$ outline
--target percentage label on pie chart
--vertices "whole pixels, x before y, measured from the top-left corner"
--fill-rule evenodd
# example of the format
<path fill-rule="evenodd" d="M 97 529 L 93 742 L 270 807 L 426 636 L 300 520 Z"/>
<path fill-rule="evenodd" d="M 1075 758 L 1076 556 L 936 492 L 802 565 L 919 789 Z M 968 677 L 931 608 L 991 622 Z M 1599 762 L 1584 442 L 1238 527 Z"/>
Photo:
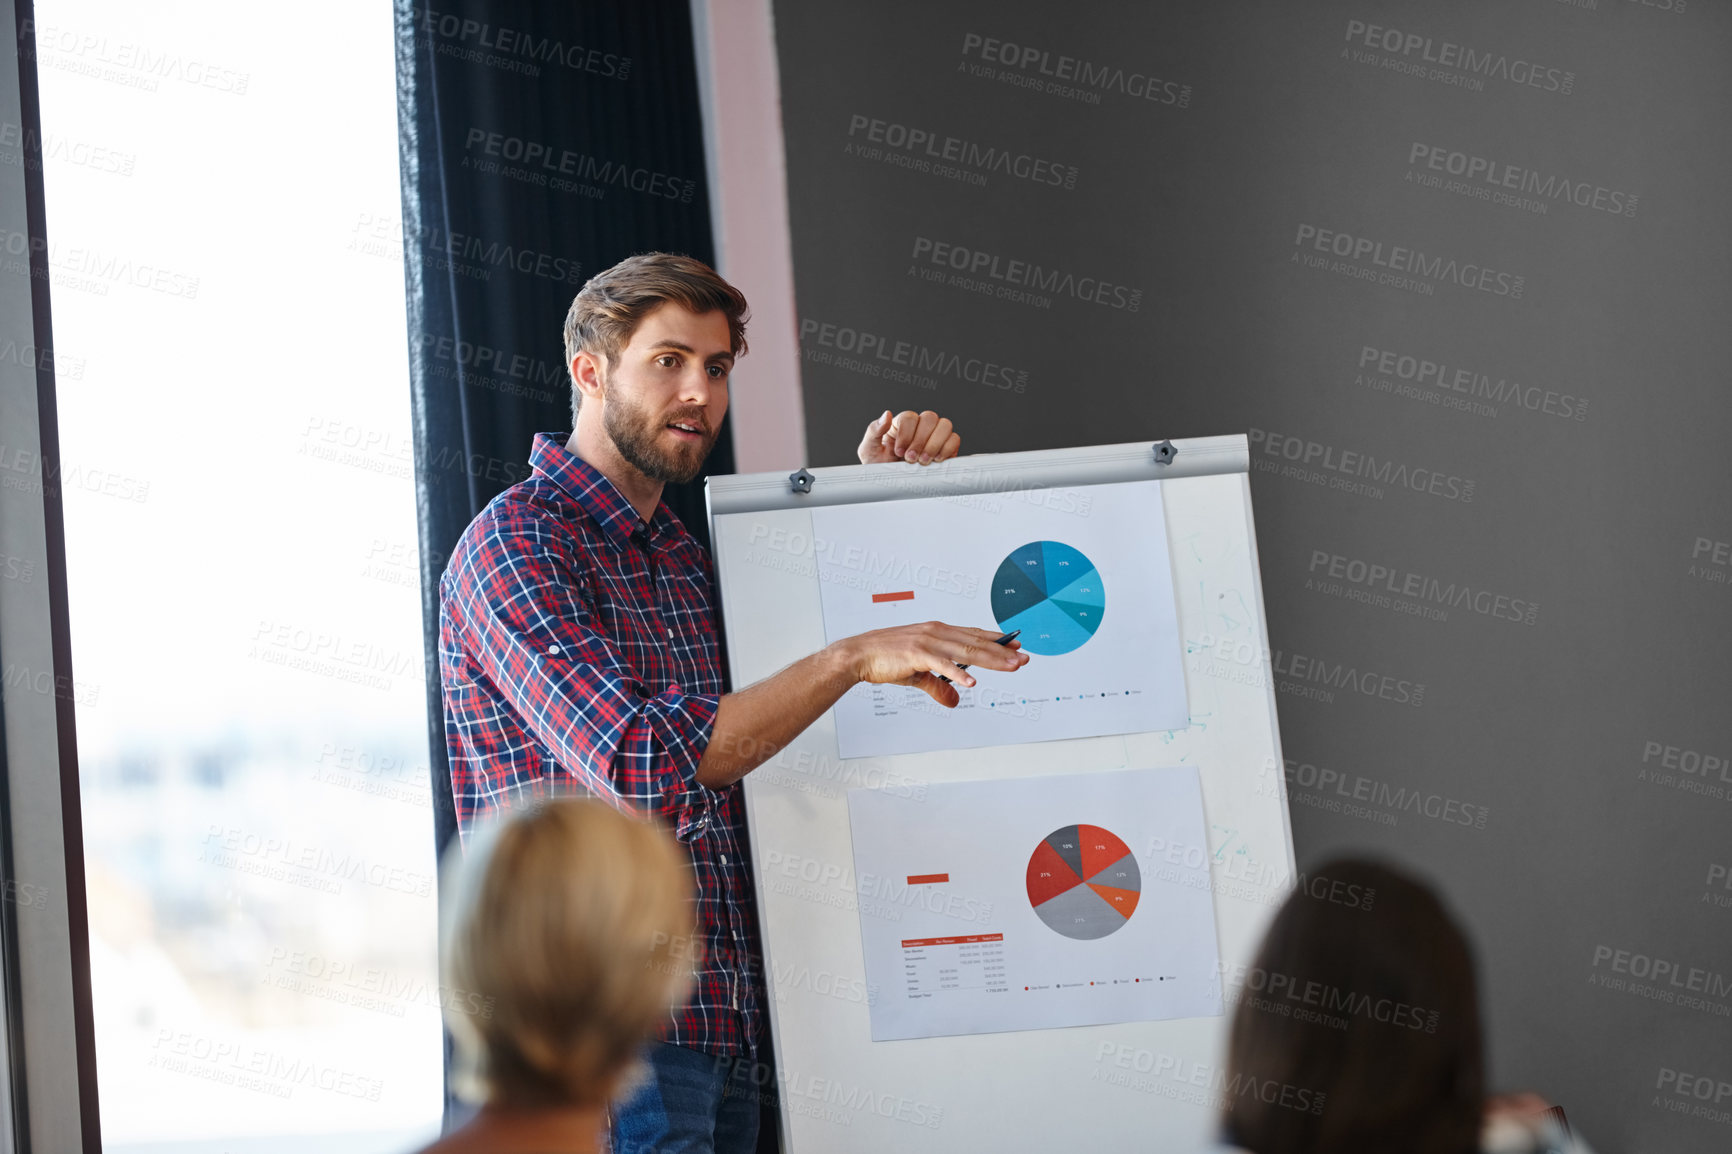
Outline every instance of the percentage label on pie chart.
<path fill-rule="evenodd" d="M 1135 911 L 1140 895 L 1140 870 L 1128 846 L 1113 833 L 1097 826 L 1080 824 L 1056 829 L 1037 846 L 1028 864 L 1026 883 L 1030 904 L 1043 922 L 1057 933 L 1080 941 L 1106 937 L 1124 926 Z"/>
<path fill-rule="evenodd" d="M 1098 629 L 1105 609 L 1104 590 L 1100 575 L 1088 558 L 1078 550 L 1061 542 L 1037 541 L 1019 547 L 1003 560 L 995 575 L 991 598 L 993 613 L 1003 631 L 1021 630 L 1020 646 L 1032 654 L 1052 656 L 1071 652 L 1086 643 Z"/>

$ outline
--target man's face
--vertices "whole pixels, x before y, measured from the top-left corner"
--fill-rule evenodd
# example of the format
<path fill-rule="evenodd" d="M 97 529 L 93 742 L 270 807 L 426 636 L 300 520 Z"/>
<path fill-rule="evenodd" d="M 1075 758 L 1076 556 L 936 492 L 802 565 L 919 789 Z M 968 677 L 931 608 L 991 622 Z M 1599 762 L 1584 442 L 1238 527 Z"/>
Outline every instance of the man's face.
<path fill-rule="evenodd" d="M 720 310 L 699 314 L 671 301 L 647 314 L 605 375 L 604 428 L 624 459 L 647 477 L 665 483 L 683 483 L 695 478 L 712 448 L 728 404 L 728 377 L 734 361 L 727 318 Z"/>

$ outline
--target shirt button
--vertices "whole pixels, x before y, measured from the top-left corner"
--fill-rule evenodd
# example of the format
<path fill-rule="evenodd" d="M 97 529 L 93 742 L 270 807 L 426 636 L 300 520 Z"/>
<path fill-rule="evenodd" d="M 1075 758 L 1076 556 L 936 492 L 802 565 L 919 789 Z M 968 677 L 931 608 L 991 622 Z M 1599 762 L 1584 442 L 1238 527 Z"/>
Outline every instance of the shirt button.
<path fill-rule="evenodd" d="M 720 854 L 719 857 L 720 864 L 725 865 L 727 864 L 727 856 L 724 854 Z"/>
<path fill-rule="evenodd" d="M 558 644 L 548 646 L 547 653 L 551 655 L 557 655 L 561 653 L 561 648 Z"/>
<path fill-rule="evenodd" d="M 674 637 L 674 632 L 671 628 L 667 628 L 666 633 L 668 638 L 671 639 Z"/>

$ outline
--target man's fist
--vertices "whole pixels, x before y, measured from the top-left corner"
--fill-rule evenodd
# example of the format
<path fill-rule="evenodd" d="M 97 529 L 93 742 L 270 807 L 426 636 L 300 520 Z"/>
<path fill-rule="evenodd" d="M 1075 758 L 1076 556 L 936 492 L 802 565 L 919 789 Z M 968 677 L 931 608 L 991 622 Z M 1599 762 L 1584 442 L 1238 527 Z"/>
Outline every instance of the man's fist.
<path fill-rule="evenodd" d="M 887 409 L 883 415 L 869 424 L 857 453 L 862 464 L 886 463 L 899 460 L 925 465 L 957 456 L 961 437 L 953 431 L 952 422 L 931 411 L 919 412 L 907 411 L 894 415 Z"/>

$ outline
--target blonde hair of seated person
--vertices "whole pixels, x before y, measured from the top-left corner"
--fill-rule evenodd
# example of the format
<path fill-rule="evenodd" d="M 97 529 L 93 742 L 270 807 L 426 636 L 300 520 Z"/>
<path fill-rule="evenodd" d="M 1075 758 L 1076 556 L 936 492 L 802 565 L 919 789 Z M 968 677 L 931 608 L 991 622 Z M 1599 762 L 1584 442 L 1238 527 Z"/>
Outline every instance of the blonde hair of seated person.
<path fill-rule="evenodd" d="M 510 815 L 472 840 L 454 883 L 444 946 L 447 1020 L 458 1047 L 458 1091 L 492 1109 L 517 1112 L 603 1106 L 618 1090 L 644 1044 L 688 991 L 692 976 L 693 880 L 688 860 L 666 831 L 595 801 L 568 798 L 544 802 Z"/>

